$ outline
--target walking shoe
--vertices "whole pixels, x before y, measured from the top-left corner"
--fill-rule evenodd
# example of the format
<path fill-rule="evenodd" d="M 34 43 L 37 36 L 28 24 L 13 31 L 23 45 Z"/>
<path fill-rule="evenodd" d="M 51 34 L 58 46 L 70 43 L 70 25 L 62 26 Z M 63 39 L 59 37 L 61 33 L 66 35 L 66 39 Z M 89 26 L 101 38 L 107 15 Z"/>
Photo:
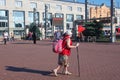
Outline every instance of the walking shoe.
<path fill-rule="evenodd" d="M 67 71 L 66 73 L 65 71 L 65 75 L 71 75 L 73 73 L 71 73 Z"/>
<path fill-rule="evenodd" d="M 53 71 L 55 76 L 57 77 L 58 75 L 57 74 L 57 70 L 55 68 Z"/>

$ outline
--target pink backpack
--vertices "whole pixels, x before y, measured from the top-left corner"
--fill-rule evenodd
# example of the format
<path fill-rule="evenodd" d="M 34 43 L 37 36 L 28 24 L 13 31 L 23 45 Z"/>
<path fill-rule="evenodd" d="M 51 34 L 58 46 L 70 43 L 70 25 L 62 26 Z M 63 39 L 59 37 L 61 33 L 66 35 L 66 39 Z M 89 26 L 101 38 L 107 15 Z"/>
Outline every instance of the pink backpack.
<path fill-rule="evenodd" d="M 53 52 L 56 53 L 61 53 L 63 51 L 62 44 L 63 40 L 61 39 L 58 40 L 53 42 Z"/>

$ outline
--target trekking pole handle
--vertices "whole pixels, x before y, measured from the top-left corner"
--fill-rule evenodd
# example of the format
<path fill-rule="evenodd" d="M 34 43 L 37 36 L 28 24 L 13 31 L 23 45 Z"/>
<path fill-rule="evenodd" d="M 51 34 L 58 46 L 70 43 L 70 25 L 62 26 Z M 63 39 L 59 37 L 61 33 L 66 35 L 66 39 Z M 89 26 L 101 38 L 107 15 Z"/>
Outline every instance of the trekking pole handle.
<path fill-rule="evenodd" d="M 76 48 L 78 48 L 79 44 L 78 42 L 76 45 Z"/>

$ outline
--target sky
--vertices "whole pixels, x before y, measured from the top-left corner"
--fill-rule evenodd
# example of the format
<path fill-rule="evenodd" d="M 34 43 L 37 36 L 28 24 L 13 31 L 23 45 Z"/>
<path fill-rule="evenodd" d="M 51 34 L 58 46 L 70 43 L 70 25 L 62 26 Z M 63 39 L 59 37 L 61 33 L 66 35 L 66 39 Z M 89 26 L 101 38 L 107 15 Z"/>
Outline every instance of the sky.
<path fill-rule="evenodd" d="M 111 0 L 88 0 L 90 3 L 99 4 L 99 5 L 103 3 L 104 3 L 109 6 L 110 6 L 111 2 Z M 118 8 L 118 4 L 120 8 L 120 0 L 115 0 L 115 4 Z M 84 0 L 76 0 L 81 2 L 82 1 L 86 1 Z"/>
<path fill-rule="evenodd" d="M 94 4 L 92 3 L 100 5 L 103 3 L 104 3 L 108 6 L 110 6 L 111 2 L 111 0 L 88 0 L 88 2 Z M 116 7 L 120 7 L 120 0 L 115 0 L 115 5 Z M 76 0 L 79 2 L 85 2 L 85 0 Z M 71 1 L 73 0 L 69 0 L 67 1 Z"/>

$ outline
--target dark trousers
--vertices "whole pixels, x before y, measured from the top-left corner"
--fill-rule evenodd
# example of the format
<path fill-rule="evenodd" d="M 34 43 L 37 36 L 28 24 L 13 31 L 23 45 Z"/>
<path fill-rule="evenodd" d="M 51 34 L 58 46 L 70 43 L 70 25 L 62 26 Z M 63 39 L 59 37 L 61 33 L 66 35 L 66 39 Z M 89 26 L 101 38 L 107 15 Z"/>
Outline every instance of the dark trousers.
<path fill-rule="evenodd" d="M 7 40 L 8 39 L 4 38 L 4 44 L 6 44 Z"/>
<path fill-rule="evenodd" d="M 33 39 L 33 43 L 36 44 L 36 39 Z"/>

